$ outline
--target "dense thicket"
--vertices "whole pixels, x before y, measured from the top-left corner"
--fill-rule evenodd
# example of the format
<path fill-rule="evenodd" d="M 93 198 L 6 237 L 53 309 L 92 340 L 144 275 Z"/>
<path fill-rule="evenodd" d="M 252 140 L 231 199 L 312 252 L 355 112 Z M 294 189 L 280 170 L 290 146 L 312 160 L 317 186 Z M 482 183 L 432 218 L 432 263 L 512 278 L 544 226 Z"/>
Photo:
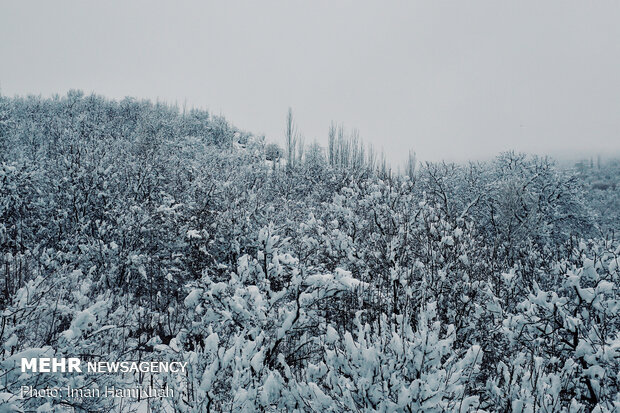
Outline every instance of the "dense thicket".
<path fill-rule="evenodd" d="M 506 153 L 487 163 L 409 165 L 409 176 L 390 176 L 385 167 L 368 161 L 356 136 L 348 140 L 334 130 L 327 153 L 315 145 L 297 152 L 298 159 L 279 166 L 280 150 L 201 111 L 181 112 L 176 107 L 128 99 L 119 102 L 73 92 L 58 98 L 0 98 L 0 254 L 0 292 L 2 360 L 0 398 L 8 408 L 48 411 L 70 407 L 83 411 L 119 410 L 113 399 L 18 399 L 20 386 L 79 386 L 148 382 L 176 389 L 174 399 L 147 401 L 157 411 L 167 408 L 177 411 L 531 411 L 610 412 L 619 409 L 620 354 L 618 272 L 619 245 L 611 234 L 619 223 L 616 186 L 595 189 L 578 173 L 557 169 L 549 159 Z M 96 360 L 189 360 L 189 375 L 113 376 L 20 374 L 17 363 L 21 357 L 44 354 Z"/>

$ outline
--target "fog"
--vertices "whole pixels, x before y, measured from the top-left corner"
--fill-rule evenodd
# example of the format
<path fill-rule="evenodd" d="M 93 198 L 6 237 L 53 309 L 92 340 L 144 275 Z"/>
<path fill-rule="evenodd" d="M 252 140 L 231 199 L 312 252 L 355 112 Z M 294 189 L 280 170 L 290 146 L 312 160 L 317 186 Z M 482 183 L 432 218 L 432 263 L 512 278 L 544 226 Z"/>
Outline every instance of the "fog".
<path fill-rule="evenodd" d="M 0 3 L 0 83 L 3 95 L 52 94 L 78 89 L 115 98 L 132 96 L 176 103 L 181 107 L 200 107 L 224 116 L 236 126 L 281 142 L 287 108 L 292 106 L 297 124 L 306 141 L 326 142 L 330 121 L 341 123 L 349 130 L 356 128 L 362 139 L 382 148 L 393 162 L 402 162 L 410 148 L 423 160 L 450 160 L 483 159 L 507 149 L 572 158 L 620 152 L 620 24 L 620 2 L 519 1 L 425 2 L 316 1 L 312 2 L 142 2 L 4 2 Z"/>

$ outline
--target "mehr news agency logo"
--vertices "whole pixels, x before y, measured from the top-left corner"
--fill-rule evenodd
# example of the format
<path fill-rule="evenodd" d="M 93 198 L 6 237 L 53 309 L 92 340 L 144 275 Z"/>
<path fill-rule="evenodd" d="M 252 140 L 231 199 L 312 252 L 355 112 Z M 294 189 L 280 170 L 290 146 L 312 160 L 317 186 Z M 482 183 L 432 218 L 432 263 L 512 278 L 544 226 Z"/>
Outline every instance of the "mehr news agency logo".
<path fill-rule="evenodd" d="M 151 373 L 155 374 L 160 373 L 185 373 L 188 362 L 146 361 L 139 362 L 127 361 L 110 362 L 106 361 L 99 361 L 95 362 L 86 362 L 86 371 L 89 373 Z M 82 373 L 84 369 L 82 362 L 79 358 L 21 358 L 21 373 L 75 373 L 73 372 Z"/>

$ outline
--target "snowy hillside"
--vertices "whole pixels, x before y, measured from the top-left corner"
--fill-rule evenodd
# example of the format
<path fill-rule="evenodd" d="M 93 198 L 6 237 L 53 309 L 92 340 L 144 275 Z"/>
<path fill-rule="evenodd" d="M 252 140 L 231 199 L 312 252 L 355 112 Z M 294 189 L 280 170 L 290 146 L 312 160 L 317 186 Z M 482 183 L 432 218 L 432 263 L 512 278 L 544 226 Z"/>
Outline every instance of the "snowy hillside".
<path fill-rule="evenodd" d="M 54 99 L 0 97 L 0 352 L 0 411 L 129 411 L 139 405 L 152 411 L 443 412 L 609 412 L 620 411 L 620 318 L 619 265 L 620 246 L 611 229 L 619 228 L 618 186 L 586 183 L 582 172 L 559 169 L 548 159 L 503 152 L 489 163 L 412 165 L 405 177 L 392 172 L 353 138 L 336 137 L 325 150 L 317 146 L 300 147 L 293 163 L 274 148 L 202 110 L 183 113 L 172 106 L 128 99 L 118 102 L 74 92 Z M 125 360 L 187 362 L 186 373 L 21 373 L 20 358 L 45 356 L 109 362 Z M 174 395 L 121 402 L 107 397 L 36 397 L 20 394 L 23 386 L 74 388 L 144 386 L 173 389 Z M 618 181 L 614 171 L 604 183 Z"/>

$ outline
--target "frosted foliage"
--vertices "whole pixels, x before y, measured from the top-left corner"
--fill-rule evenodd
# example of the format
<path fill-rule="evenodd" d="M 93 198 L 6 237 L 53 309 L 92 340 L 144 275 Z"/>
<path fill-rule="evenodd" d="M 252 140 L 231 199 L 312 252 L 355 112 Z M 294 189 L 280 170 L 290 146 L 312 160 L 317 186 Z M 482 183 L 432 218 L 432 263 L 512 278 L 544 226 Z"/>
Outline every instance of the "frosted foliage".
<path fill-rule="evenodd" d="M 327 148 L 304 144 L 300 134 L 283 149 L 206 112 L 127 98 L 118 102 L 73 90 L 62 97 L 0 98 L 0 412 L 223 412 L 615 412 L 620 411 L 619 255 L 620 205 L 616 182 L 620 174 L 618 162 L 582 163 L 573 169 L 559 168 L 549 159 L 504 152 L 489 162 L 467 164 L 418 164 L 411 155 L 405 176 L 396 172 L 355 134 L 333 125 Z M 86 362 L 131 360 L 187 362 L 188 372 L 151 374 L 21 373 L 20 360 L 25 357 L 78 357 Z M 20 388 L 135 386 L 170 387 L 173 397 L 122 401 L 104 397 L 75 399 L 20 397 Z"/>

